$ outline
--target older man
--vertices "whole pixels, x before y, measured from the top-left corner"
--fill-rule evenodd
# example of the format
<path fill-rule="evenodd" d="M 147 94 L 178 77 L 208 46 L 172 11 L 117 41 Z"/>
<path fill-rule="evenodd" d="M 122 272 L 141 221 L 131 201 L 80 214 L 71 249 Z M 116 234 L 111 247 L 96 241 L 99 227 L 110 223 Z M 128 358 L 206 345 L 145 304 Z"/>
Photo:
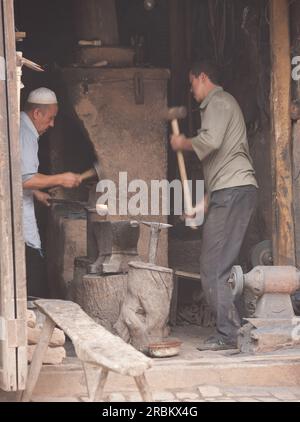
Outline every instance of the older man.
<path fill-rule="evenodd" d="M 58 104 L 56 96 L 54 92 L 46 88 L 40 88 L 31 92 L 25 105 L 24 112 L 21 113 L 20 132 L 21 153 L 22 163 L 23 195 L 23 216 L 24 238 L 26 245 L 26 260 L 27 290 L 29 296 L 39 297 L 43 297 L 47 296 L 47 290 L 44 264 L 40 237 L 35 214 L 34 203 L 34 197 L 44 205 L 49 206 L 50 195 L 42 191 L 42 189 L 60 186 L 66 188 L 75 188 L 79 186 L 81 182 L 80 175 L 69 173 L 54 175 L 43 175 L 38 172 L 39 165 L 38 152 L 39 146 L 38 142 L 41 135 L 54 126 L 55 119 L 58 112 Z"/>
<path fill-rule="evenodd" d="M 236 100 L 219 85 L 218 69 L 211 63 L 203 61 L 193 64 L 190 74 L 191 90 L 200 107 L 202 126 L 197 137 L 189 139 L 183 135 L 173 136 L 171 142 L 174 150 L 183 150 L 194 151 L 202 162 L 207 190 L 210 198 L 208 212 L 203 232 L 202 247 L 200 262 L 200 269 L 202 285 L 208 301 L 215 315 L 217 323 L 217 335 L 209 339 L 200 349 L 220 350 L 236 347 L 238 330 L 240 326 L 240 318 L 233 300 L 228 281 L 232 266 L 236 263 L 250 219 L 256 207 L 258 187 L 249 150 L 245 122 L 240 108 Z"/>

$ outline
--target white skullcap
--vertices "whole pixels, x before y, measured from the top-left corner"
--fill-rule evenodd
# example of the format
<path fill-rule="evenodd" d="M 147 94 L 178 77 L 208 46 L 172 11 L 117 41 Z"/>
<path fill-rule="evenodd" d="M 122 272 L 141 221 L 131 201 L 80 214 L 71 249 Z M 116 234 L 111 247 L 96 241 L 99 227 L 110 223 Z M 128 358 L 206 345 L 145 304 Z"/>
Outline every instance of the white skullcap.
<path fill-rule="evenodd" d="M 27 102 L 30 103 L 41 105 L 47 105 L 56 104 L 58 103 L 56 95 L 54 92 L 47 88 L 41 87 L 31 92 L 29 95 Z"/>

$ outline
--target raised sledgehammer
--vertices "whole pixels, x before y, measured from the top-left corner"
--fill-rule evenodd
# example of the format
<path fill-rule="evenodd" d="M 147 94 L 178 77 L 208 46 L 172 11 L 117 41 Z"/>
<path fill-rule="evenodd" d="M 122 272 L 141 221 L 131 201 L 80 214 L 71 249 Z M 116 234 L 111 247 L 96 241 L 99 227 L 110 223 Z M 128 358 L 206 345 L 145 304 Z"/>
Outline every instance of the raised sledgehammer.
<path fill-rule="evenodd" d="M 187 175 L 185 163 L 184 158 L 182 151 L 177 151 L 177 157 L 181 180 L 183 188 L 184 199 L 185 207 L 185 211 L 188 217 L 190 217 L 194 214 L 192 202 L 191 193 L 189 188 Z M 187 110 L 186 107 L 173 107 L 175 108 L 170 108 L 164 113 L 164 117 L 166 121 L 171 121 L 171 123 L 173 134 L 179 136 L 180 132 L 178 120 L 186 118 L 187 114 Z M 197 229 L 197 226 L 191 222 L 189 225 L 192 229 Z"/>

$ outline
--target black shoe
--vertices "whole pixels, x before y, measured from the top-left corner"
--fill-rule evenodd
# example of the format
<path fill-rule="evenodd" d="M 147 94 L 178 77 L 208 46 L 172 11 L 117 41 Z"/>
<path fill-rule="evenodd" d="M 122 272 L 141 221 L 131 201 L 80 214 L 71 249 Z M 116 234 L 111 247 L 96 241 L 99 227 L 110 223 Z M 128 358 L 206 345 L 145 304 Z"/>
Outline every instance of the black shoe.
<path fill-rule="evenodd" d="M 202 351 L 214 351 L 229 350 L 233 350 L 237 349 L 237 345 L 233 343 L 229 343 L 218 337 L 211 337 L 198 347 L 197 346 L 197 350 Z"/>

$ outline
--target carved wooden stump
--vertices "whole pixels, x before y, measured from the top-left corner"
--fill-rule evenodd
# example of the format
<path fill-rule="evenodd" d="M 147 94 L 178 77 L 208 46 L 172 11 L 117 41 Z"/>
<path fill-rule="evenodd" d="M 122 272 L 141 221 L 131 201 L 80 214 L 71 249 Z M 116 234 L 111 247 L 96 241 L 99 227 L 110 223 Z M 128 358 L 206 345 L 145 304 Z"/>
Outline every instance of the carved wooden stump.
<path fill-rule="evenodd" d="M 131 262 L 128 277 L 128 289 L 126 298 L 121 310 L 120 316 L 114 327 L 119 335 L 124 341 L 129 342 L 137 349 L 143 351 L 147 351 L 147 346 L 151 343 L 159 342 L 169 334 L 168 323 L 171 299 L 173 288 L 173 270 L 141 262 Z"/>

